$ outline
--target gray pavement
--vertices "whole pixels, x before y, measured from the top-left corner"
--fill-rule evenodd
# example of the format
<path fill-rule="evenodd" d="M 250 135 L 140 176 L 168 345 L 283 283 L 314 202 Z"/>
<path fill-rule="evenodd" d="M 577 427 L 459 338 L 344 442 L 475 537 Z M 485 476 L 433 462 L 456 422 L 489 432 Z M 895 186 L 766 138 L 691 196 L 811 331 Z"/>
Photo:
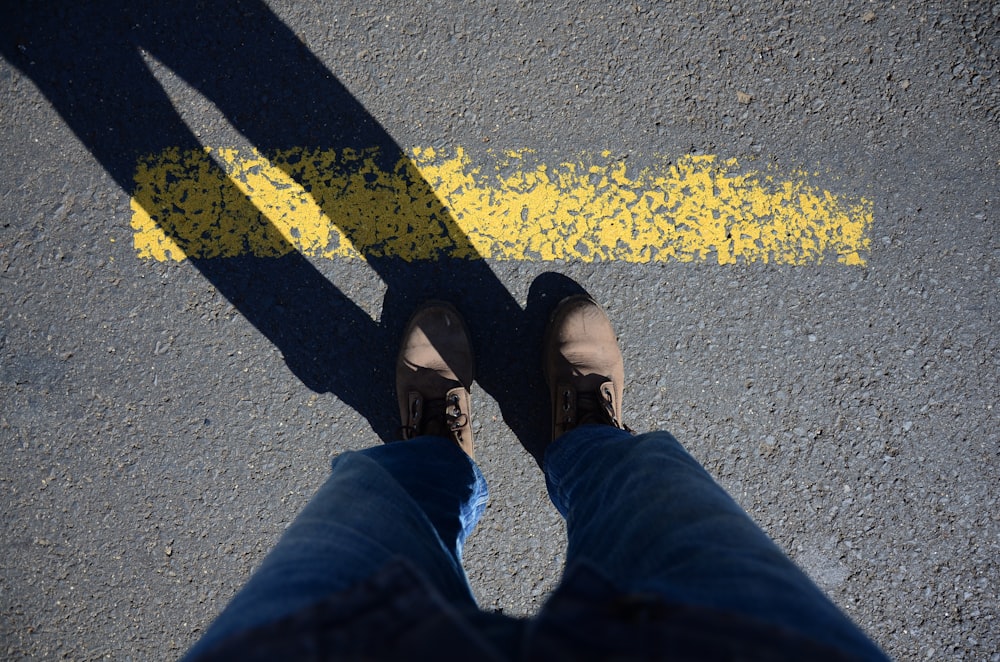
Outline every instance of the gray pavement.
<path fill-rule="evenodd" d="M 1000 460 L 997 206 L 1000 156 L 1000 7 L 987 2 L 849 3 L 823 3 L 384 3 L 272 3 L 203 16 L 198 10 L 141 11 L 113 2 L 99 15 L 56 9 L 9 9 L 0 75 L 0 480 L 4 534 L 0 543 L 0 654 L 7 658 L 162 659 L 181 655 L 234 593 L 323 479 L 332 455 L 378 443 L 392 427 L 391 334 L 422 292 L 406 275 L 454 284 L 475 329 L 506 313 L 530 331 L 539 323 L 531 303 L 535 278 L 556 271 L 578 282 L 605 305 L 620 335 L 627 366 L 626 413 L 633 429 L 669 428 L 762 526 L 891 656 L 900 659 L 1000 660 Z M 680 263 L 650 264 L 495 261 L 478 267 L 295 259 L 166 263 L 138 259 L 132 246 L 130 176 L 138 156 L 168 145 L 363 146 L 367 139 L 385 148 L 462 147 L 482 161 L 489 150 L 532 149 L 551 163 L 609 149 L 633 167 L 696 152 L 737 159 L 744 167 L 809 172 L 826 190 L 872 200 L 874 218 L 867 266 Z M 566 535 L 527 447 L 541 411 L 535 383 L 519 386 L 534 359 L 482 330 L 478 346 L 506 356 L 486 360 L 484 386 L 475 392 L 478 458 L 491 487 L 491 505 L 467 547 L 466 568 L 481 606 L 519 615 L 535 612 L 560 576 Z M 360 357 L 338 352 L 372 328 L 375 350 Z"/>

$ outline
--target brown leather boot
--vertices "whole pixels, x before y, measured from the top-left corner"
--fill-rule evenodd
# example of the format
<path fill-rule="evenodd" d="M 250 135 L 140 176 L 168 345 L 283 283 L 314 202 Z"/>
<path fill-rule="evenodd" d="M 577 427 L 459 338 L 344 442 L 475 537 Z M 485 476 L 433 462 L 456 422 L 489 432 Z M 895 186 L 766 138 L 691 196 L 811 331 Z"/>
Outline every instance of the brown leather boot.
<path fill-rule="evenodd" d="M 455 307 L 443 302 L 431 301 L 420 306 L 413 314 L 405 330 L 396 366 L 396 388 L 402 423 L 401 433 L 404 440 L 421 435 L 435 435 L 453 439 L 470 457 L 474 454 L 473 435 L 471 424 L 471 390 L 474 374 L 474 359 L 465 323 Z"/>
<path fill-rule="evenodd" d="M 611 322 L 597 303 L 588 295 L 573 295 L 560 302 L 551 317 L 546 334 L 543 359 L 546 378 L 550 389 L 553 418 L 552 440 L 579 425 L 590 423 L 610 425 L 620 429 L 629 430 L 621 421 L 624 380 L 623 360 Z"/>

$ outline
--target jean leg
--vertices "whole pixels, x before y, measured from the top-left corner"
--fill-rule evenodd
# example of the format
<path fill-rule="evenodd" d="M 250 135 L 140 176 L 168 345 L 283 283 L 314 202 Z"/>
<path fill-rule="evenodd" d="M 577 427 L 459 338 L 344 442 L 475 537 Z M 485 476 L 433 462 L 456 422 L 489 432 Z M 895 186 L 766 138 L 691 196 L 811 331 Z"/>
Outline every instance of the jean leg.
<path fill-rule="evenodd" d="M 582 426 L 558 438 L 547 451 L 544 464 L 550 497 L 567 522 L 568 539 L 567 566 L 584 559 L 602 570 L 624 592 L 655 592 L 670 602 L 703 606 L 735 612 L 779 626 L 866 658 L 884 659 L 876 647 L 752 521 L 749 517 L 669 433 L 659 431 L 637 436 L 607 426 Z"/>
<path fill-rule="evenodd" d="M 390 558 L 403 556 L 419 569 L 444 598 L 458 604 L 476 604 L 461 563 L 462 545 L 486 507 L 487 486 L 478 466 L 452 441 L 437 437 L 423 437 L 342 454 L 333 460 L 331 475 L 289 527 L 260 566 L 188 654 L 191 659 L 231 634 L 279 619 L 357 583 L 377 572 Z"/>

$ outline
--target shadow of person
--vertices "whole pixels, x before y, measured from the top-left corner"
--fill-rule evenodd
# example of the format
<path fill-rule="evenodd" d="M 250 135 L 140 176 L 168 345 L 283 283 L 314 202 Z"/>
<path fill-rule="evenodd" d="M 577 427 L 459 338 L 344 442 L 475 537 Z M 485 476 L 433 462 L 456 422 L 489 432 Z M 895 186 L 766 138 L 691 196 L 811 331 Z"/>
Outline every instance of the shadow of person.
<path fill-rule="evenodd" d="M 390 172 L 408 159 L 396 142 L 286 25 L 262 2 L 222 3 L 149 3 L 136 0 L 114 0 L 93 6 L 83 3 L 24 2 L 18 11 L 6 12 L 0 47 L 5 58 L 31 79 L 78 137 L 123 190 L 131 193 L 137 160 L 171 149 L 202 150 L 200 141 L 187 126 L 142 57 L 146 51 L 216 105 L 226 119 L 262 153 L 298 147 L 340 150 L 370 150 L 378 167 Z M 278 241 L 277 258 L 248 254 L 222 259 L 188 253 L 191 264 L 281 351 L 290 370 L 312 391 L 331 392 L 365 417 L 383 441 L 395 439 L 399 423 L 394 399 L 393 367 L 399 335 L 412 308 L 429 297 L 453 301 L 467 317 L 477 352 L 477 383 L 498 401 L 505 421 L 534 456 L 548 433 L 542 413 L 548 401 L 540 378 L 524 379 L 539 372 L 535 348 L 541 335 L 527 337 L 532 306 L 523 311 L 440 202 L 430 211 L 413 207 L 436 197 L 414 167 L 409 197 L 400 201 L 398 215 L 426 220 L 412 229 L 414 242 L 447 237 L 435 259 L 412 261 L 365 246 L 356 225 L 346 224 L 334 201 L 324 204 L 325 215 L 357 246 L 386 287 L 381 317 L 376 322 L 325 278 L 271 226 L 263 228 Z M 230 196 L 228 213 L 251 223 L 270 223 L 246 196 Z M 159 228 L 183 247 L 182 234 L 160 219 Z M 163 210 L 148 207 L 144 211 L 156 222 Z M 296 170 L 278 161 L 291 178 Z"/>

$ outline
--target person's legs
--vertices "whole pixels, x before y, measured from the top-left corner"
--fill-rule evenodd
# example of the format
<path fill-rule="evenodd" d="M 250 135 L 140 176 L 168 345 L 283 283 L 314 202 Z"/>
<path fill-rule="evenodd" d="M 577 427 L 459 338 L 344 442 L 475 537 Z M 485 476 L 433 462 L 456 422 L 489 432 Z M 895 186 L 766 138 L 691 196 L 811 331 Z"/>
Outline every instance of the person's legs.
<path fill-rule="evenodd" d="M 553 314 L 545 340 L 545 374 L 551 390 L 554 440 L 548 448 L 543 462 L 550 498 L 568 523 L 567 569 L 580 562 L 589 562 L 625 593 L 654 593 L 671 603 L 725 610 L 792 630 L 813 639 L 866 657 L 881 658 L 881 654 L 835 605 L 799 570 L 671 435 L 662 431 L 635 436 L 621 423 L 624 367 L 612 325 L 598 305 L 589 297 L 575 296 L 563 301 Z"/>
<path fill-rule="evenodd" d="M 370 577 L 394 556 L 407 559 L 449 602 L 475 605 L 461 562 L 462 545 L 486 507 L 487 487 L 479 468 L 453 441 L 439 437 L 427 436 L 340 455 L 333 460 L 331 475 L 282 536 L 278 543 L 189 654 L 191 658 L 232 634 L 279 619 Z"/>
<path fill-rule="evenodd" d="M 609 426 L 586 425 L 566 433 L 549 447 L 544 462 L 549 493 L 556 507 L 566 517 L 568 533 L 567 568 L 580 561 L 588 561 L 608 576 L 622 591 L 633 593 L 653 592 L 673 603 L 698 605 L 734 612 L 806 635 L 812 639 L 868 657 L 879 657 L 877 649 L 768 537 L 671 435 L 662 431 L 636 436 Z"/>
<path fill-rule="evenodd" d="M 404 441 L 340 455 L 333 462 L 330 477 L 290 526 L 256 572 L 188 654 L 191 659 L 232 634 L 281 619 L 371 577 L 392 558 L 401 557 L 413 565 L 446 600 L 456 605 L 476 605 L 461 563 L 462 545 L 484 510 L 487 497 L 486 481 L 473 460 L 470 392 L 473 376 L 473 358 L 465 323 L 449 304 L 431 302 L 417 309 L 406 328 L 396 366 L 396 384 Z"/>

